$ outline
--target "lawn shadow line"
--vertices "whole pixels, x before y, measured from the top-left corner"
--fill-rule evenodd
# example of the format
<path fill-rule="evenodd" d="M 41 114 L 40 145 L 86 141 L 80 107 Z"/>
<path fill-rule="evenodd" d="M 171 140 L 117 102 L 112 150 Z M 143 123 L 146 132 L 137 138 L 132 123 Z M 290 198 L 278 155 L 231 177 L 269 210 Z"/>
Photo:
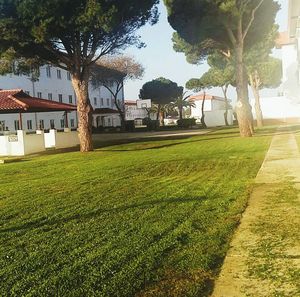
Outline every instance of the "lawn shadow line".
<path fill-rule="evenodd" d="M 80 214 L 76 214 L 69 217 L 52 220 L 39 219 L 34 221 L 28 222 L 23 225 L 14 227 L 7 228 L 0 230 L 0 233 L 14 232 L 19 231 L 23 231 L 31 229 L 34 229 L 47 226 L 52 226 L 60 224 L 68 223 L 71 221 L 80 219 L 90 219 L 98 216 L 104 213 L 110 212 L 112 213 L 125 211 L 130 209 L 139 208 L 144 209 L 142 208 L 148 209 L 147 208 L 162 204 L 176 204 L 196 202 L 202 202 L 208 198 L 205 196 L 200 196 L 196 198 L 176 198 L 161 200 L 146 201 L 142 203 L 136 203 L 125 206 L 115 207 L 104 209 L 99 209 L 86 213 Z"/>

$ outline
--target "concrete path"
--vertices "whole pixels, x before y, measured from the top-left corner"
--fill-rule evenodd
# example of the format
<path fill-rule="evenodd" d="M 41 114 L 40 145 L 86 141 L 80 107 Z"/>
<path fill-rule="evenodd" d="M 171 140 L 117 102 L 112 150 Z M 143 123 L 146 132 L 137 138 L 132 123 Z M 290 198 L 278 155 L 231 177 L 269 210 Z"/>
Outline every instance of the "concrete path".
<path fill-rule="evenodd" d="M 231 246 L 222 268 L 219 278 L 216 282 L 212 297 L 236 297 L 251 296 L 255 297 L 272 296 L 281 296 L 300 297 L 300 291 L 300 191 L 300 155 L 295 136 L 292 132 L 282 132 L 274 136 L 271 145 L 264 162 L 256 178 L 256 183 L 240 225 L 232 241 Z"/>

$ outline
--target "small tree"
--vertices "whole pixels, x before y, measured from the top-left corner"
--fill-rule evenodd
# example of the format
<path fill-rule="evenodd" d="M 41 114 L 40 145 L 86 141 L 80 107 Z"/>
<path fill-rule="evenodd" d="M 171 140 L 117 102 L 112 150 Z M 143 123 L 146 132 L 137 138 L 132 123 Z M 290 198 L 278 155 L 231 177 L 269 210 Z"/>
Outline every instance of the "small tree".
<path fill-rule="evenodd" d="M 37 57 L 71 73 L 72 83 L 76 94 L 79 119 L 79 135 L 81 152 L 93 150 L 92 137 L 92 109 L 88 94 L 88 90 L 91 68 L 99 58 L 131 45 L 143 46 L 136 31 L 146 23 L 155 24 L 158 19 L 157 0 L 73 0 L 56 1 L 52 0 L 0 0 L 0 52 L 4 52 L 10 48 L 14 49 L 17 57 L 21 56 L 27 58 Z"/>
<path fill-rule="evenodd" d="M 162 77 L 157 79 L 156 79 L 149 82 L 145 83 L 140 91 L 140 99 L 151 99 L 154 104 L 157 104 L 157 120 L 160 120 L 160 124 L 164 126 L 164 116 L 162 112 L 163 107 L 168 104 L 174 99 L 179 97 L 183 92 L 183 87 L 178 86 L 177 83 L 171 81 L 171 80 Z"/>
<path fill-rule="evenodd" d="M 282 72 L 281 61 L 277 59 L 270 56 L 271 52 L 275 45 L 275 40 L 278 35 L 278 25 L 274 25 L 269 33 L 268 37 L 258 43 L 246 52 L 245 59 L 245 63 L 247 67 L 247 71 L 248 75 L 249 83 L 252 89 L 255 100 L 255 107 L 257 123 L 258 128 L 263 126 L 263 116 L 260 104 L 260 99 L 259 90 L 263 88 L 271 88 L 279 86 L 281 82 Z"/>
<path fill-rule="evenodd" d="M 91 75 L 91 81 L 94 88 L 98 88 L 103 85 L 111 94 L 113 97 L 115 105 L 119 113 L 121 121 L 121 126 L 122 130 L 125 130 L 125 109 L 124 102 L 118 99 L 119 94 L 123 90 L 124 86 L 124 82 L 128 80 L 139 79 L 144 75 L 144 69 L 142 65 L 134 60 L 132 57 L 126 56 L 116 56 L 114 57 L 105 57 L 99 60 L 96 65 L 92 68 Z"/>
<path fill-rule="evenodd" d="M 188 92 L 183 92 L 182 94 L 169 104 L 172 109 L 177 109 L 179 114 L 179 119 L 182 120 L 183 118 L 183 112 L 185 108 L 187 108 L 194 107 L 195 105 L 194 103 L 189 101 L 188 98 L 189 100 L 190 95 L 186 95 L 187 93 Z"/>
<path fill-rule="evenodd" d="M 249 82 L 252 89 L 255 100 L 255 107 L 257 123 L 257 127 L 263 127 L 263 116 L 261 108 L 260 99 L 260 90 L 264 88 L 274 88 L 279 86 L 281 82 L 282 74 L 282 65 L 281 60 L 270 56 L 264 61 L 260 63 L 254 64 L 249 67 L 248 68 Z"/>
<path fill-rule="evenodd" d="M 234 67 L 232 64 L 231 59 L 217 53 L 214 53 L 208 57 L 208 63 L 211 68 L 205 73 L 207 83 L 213 87 L 220 87 L 223 93 L 225 102 L 225 109 L 224 118 L 226 126 L 228 126 L 228 110 L 230 106 L 229 101 L 227 96 L 227 92 L 230 85 L 235 85 L 235 72 Z"/>
<path fill-rule="evenodd" d="M 173 38 L 174 46 L 175 50 L 185 53 L 189 62 L 198 63 L 204 58 L 216 50 L 220 53 L 228 57 L 234 55 L 235 59 L 236 86 L 238 99 L 237 108 L 237 114 L 241 136 L 252 136 L 253 132 L 252 125 L 252 116 L 248 94 L 248 81 L 244 61 L 244 50 L 251 47 L 258 42 L 264 39 L 267 35 L 274 23 L 276 14 L 279 8 L 279 4 L 273 0 L 226 0 L 222 1 L 218 0 L 164 0 L 168 10 L 168 18 L 169 22 L 176 32 Z"/>

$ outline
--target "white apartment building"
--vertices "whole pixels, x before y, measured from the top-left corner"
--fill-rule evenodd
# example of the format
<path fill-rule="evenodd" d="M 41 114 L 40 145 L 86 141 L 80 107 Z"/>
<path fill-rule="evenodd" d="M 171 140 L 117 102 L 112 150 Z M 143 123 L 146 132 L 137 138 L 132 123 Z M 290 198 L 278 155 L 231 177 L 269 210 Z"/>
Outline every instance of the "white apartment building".
<path fill-rule="evenodd" d="M 30 76 L 10 74 L 4 76 L 0 76 L 0 89 L 22 89 L 28 94 L 33 97 L 51 100 L 63 103 L 73 104 L 76 105 L 76 96 L 72 86 L 70 73 L 62 69 L 49 65 L 41 66 L 39 80 L 35 82 L 31 81 Z M 94 116 L 93 126 L 97 127 L 100 126 L 113 127 L 120 126 L 120 119 L 117 113 L 113 98 L 109 91 L 103 87 L 95 89 L 90 85 L 89 91 L 90 101 L 94 111 Z M 23 129 L 29 131 L 36 130 L 41 122 L 45 125 L 41 128 L 48 129 L 53 128 L 62 129 L 66 126 L 64 112 L 52 112 L 50 113 L 27 113 L 23 115 L 24 125 Z M 0 129 L 6 128 L 11 131 L 15 131 L 17 127 L 14 127 L 13 122 L 18 119 L 18 114 L 0 114 Z M 68 116 L 68 128 L 77 128 L 78 122 L 77 112 L 71 112 Z M 123 90 L 119 93 L 119 100 L 124 101 L 124 95 Z"/>

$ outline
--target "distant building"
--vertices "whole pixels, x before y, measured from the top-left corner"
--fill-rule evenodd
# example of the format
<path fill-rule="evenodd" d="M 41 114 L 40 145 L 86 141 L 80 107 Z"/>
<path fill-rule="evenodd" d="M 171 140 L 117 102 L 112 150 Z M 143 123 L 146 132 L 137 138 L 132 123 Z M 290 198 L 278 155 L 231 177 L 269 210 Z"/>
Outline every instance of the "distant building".
<path fill-rule="evenodd" d="M 139 100 L 125 100 L 125 108 L 126 120 L 136 120 L 143 119 L 149 116 L 148 113 L 148 111 L 144 108 L 138 108 L 137 101 Z M 152 113 L 150 113 L 150 118 L 154 120 L 156 119 L 156 114 Z"/>
<path fill-rule="evenodd" d="M 205 122 L 208 127 L 225 126 L 225 118 L 226 102 L 224 98 L 207 94 L 197 94 L 189 97 L 189 101 L 194 103 L 195 107 L 191 107 L 191 118 L 195 118 L 199 124 L 202 116 L 202 111 L 203 99 L 204 101 L 204 108 Z M 232 108 L 229 104 L 227 119 L 229 125 L 233 125 L 233 113 Z"/>
<path fill-rule="evenodd" d="M 277 48 L 281 49 L 282 59 L 282 69 L 283 75 L 282 80 L 282 84 L 278 92 L 278 96 L 261 98 L 261 106 L 264 118 L 267 119 L 278 119 L 286 121 L 290 121 L 292 119 L 295 121 L 300 121 L 300 0 L 289 0 L 288 25 L 288 29 L 286 32 L 282 32 L 277 40 Z M 254 106 L 254 101 L 250 103 Z"/>
<path fill-rule="evenodd" d="M 40 75 L 39 80 L 35 82 L 31 81 L 29 76 L 23 75 L 9 74 L 4 76 L 0 76 L 0 89 L 21 89 L 28 94 L 34 97 L 55 101 L 60 103 L 75 104 L 77 103 L 76 96 L 71 81 L 71 77 L 70 73 L 62 69 L 49 65 L 40 66 Z M 94 89 L 90 84 L 89 93 L 90 101 L 94 110 L 93 121 L 93 125 L 116 126 L 120 126 L 120 120 L 117 114 L 113 98 L 109 91 L 103 87 Z M 35 124 L 37 118 L 44 121 L 44 128 L 47 129 L 54 127 L 57 129 L 63 129 L 66 124 L 64 121 L 64 112 L 59 112 L 50 114 L 44 113 L 40 114 L 32 113 L 26 113 L 26 120 L 31 121 L 34 125 L 24 126 L 24 130 L 32 131 L 36 129 L 37 124 Z M 15 127 L 6 125 L 6 123 L 19 119 L 17 114 L 6 115 L 0 114 L 0 122 L 4 123 L 0 128 L 3 126 L 7 127 L 14 132 Z M 68 120 L 68 126 L 71 128 L 77 128 L 78 124 L 78 119 L 77 112 L 75 111 L 70 113 Z M 119 93 L 119 100 L 124 102 L 124 93 L 123 90 Z"/>

